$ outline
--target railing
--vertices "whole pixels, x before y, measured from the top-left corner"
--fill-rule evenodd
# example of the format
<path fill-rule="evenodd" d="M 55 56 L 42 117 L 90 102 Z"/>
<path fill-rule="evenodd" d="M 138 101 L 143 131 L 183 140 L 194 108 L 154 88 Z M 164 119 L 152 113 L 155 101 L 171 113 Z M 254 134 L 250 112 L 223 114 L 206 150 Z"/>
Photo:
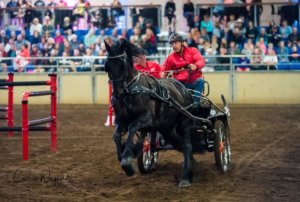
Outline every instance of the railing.
<path fill-rule="evenodd" d="M 14 66 L 14 61 L 16 58 L 5 57 L 0 58 L 0 74 L 5 74 L 12 71 L 25 74 L 26 73 L 36 73 L 38 74 L 46 72 L 57 72 L 61 74 L 78 73 L 89 72 L 93 73 L 98 72 L 104 72 L 104 65 L 107 58 L 106 56 L 83 56 L 78 57 L 41 57 L 21 58 L 30 62 L 25 66 L 18 69 L 18 68 Z M 258 69 L 261 70 L 270 70 L 269 66 L 277 66 L 276 70 L 300 70 L 300 60 L 296 62 L 280 62 L 280 61 L 276 64 L 269 65 L 263 62 L 258 64 L 243 63 L 239 63 L 238 59 L 247 57 L 244 55 L 226 55 L 222 56 L 218 55 L 210 55 L 208 56 L 203 56 L 206 61 L 206 67 L 211 67 L 213 71 L 218 71 L 222 70 L 229 71 L 235 71 L 235 67 L 242 66 L 265 66 L 265 69 Z M 165 55 L 171 53 L 170 47 L 159 47 L 158 52 L 164 55 L 159 56 L 150 56 L 146 57 L 150 60 L 153 60 L 161 64 L 165 61 L 167 57 Z M 55 65 L 46 64 L 48 60 L 54 60 Z M 294 55 L 277 55 L 277 57 L 291 57 Z M 223 63 L 217 62 L 221 59 L 226 59 L 228 62 Z M 8 63 L 11 64 L 4 68 L 4 63 Z M 38 64 L 33 63 L 37 60 L 41 62 Z M 216 68 L 219 66 L 224 66 L 224 68 Z M 95 61 L 101 61 L 101 63 L 95 63 Z M 264 59 L 264 56 L 258 56 L 263 59 Z M 257 57 L 252 55 L 251 57 Z M 66 61 L 70 63 L 68 65 Z M 250 70 L 256 70 L 254 68 Z M 74 62 L 75 59 L 77 63 Z M 24 71 L 17 71 L 22 70 Z"/>
<path fill-rule="evenodd" d="M 247 6 L 252 6 L 251 11 L 252 15 L 253 14 L 252 18 L 255 26 L 258 26 L 259 24 L 258 20 L 260 20 L 260 15 L 263 14 L 259 12 L 260 7 L 271 9 L 270 11 L 271 15 L 265 15 L 263 19 L 265 21 L 269 21 L 274 20 L 276 21 L 273 16 L 277 16 L 281 15 L 282 18 L 294 18 L 292 22 L 289 23 L 291 26 L 294 21 L 300 22 L 300 4 L 298 3 L 286 3 L 286 1 L 282 0 L 282 2 L 275 1 L 271 2 L 257 3 L 253 3 Z M 230 12 L 245 17 L 241 9 L 247 5 L 242 2 L 241 0 L 240 3 L 228 4 L 224 4 L 204 3 L 206 4 L 200 3 L 196 4 L 196 8 L 195 10 L 197 15 L 201 16 L 204 14 L 203 12 L 212 16 L 219 10 L 222 14 L 228 15 Z M 226 13 L 226 9 L 230 10 L 230 11 Z M 280 22 L 280 20 L 278 20 L 278 25 Z"/>

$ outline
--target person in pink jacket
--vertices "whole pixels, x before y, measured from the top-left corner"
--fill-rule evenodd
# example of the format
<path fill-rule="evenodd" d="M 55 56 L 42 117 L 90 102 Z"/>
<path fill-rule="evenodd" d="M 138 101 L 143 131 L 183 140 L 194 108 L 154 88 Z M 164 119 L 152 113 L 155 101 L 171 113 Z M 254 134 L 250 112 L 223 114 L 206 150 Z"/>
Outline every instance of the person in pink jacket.
<path fill-rule="evenodd" d="M 205 60 L 197 49 L 193 47 L 189 47 L 185 46 L 183 37 L 177 33 L 173 33 L 169 38 L 169 42 L 172 47 L 173 51 L 166 59 L 163 64 L 162 69 L 166 72 L 173 71 L 174 78 L 184 84 L 186 88 L 194 90 L 202 93 L 204 88 L 204 82 L 201 70 L 205 65 Z"/>

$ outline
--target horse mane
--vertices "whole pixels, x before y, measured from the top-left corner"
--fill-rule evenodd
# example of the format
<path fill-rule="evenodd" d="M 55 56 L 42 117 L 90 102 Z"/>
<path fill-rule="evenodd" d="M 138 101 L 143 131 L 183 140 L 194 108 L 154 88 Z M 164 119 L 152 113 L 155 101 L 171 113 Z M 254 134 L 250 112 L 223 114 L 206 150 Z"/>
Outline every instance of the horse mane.
<path fill-rule="evenodd" d="M 113 43 L 109 52 L 109 55 L 114 56 L 120 54 L 120 50 L 122 55 L 123 52 L 125 52 L 127 57 L 128 62 L 132 68 L 133 66 L 133 57 L 137 56 L 141 53 L 141 49 L 136 46 L 128 41 L 127 39 L 120 39 L 120 40 Z"/>

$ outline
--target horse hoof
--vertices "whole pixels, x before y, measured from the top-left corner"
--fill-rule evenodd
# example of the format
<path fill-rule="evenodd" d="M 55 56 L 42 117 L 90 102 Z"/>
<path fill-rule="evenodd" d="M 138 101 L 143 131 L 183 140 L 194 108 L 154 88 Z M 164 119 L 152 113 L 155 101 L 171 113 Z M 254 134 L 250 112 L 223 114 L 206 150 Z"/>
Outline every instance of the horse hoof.
<path fill-rule="evenodd" d="M 181 180 L 181 182 L 179 184 L 179 188 L 185 188 L 191 186 L 191 183 L 187 180 Z"/>
<path fill-rule="evenodd" d="M 135 171 L 132 165 L 131 164 L 131 158 L 126 158 L 128 159 L 122 159 L 121 164 L 122 169 L 124 170 L 127 176 L 133 176 L 135 173 Z"/>

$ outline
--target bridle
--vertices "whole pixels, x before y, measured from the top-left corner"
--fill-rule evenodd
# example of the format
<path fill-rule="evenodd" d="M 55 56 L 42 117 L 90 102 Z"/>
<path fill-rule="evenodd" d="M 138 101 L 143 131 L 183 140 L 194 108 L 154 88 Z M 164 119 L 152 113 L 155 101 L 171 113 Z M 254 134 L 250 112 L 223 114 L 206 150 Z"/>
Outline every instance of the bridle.
<path fill-rule="evenodd" d="M 119 55 L 113 56 L 107 56 L 107 63 L 108 61 L 108 60 L 117 59 L 121 60 L 123 65 L 125 69 L 124 70 L 125 72 L 123 77 L 116 79 L 109 78 L 109 81 L 115 83 L 124 82 L 122 83 L 126 82 L 126 80 L 128 76 L 128 69 L 129 71 L 128 65 L 126 61 L 127 61 L 127 56 L 125 51 L 124 53 Z M 108 73 L 107 67 L 105 67 L 105 69 Z"/>
<path fill-rule="evenodd" d="M 109 78 L 109 81 L 116 85 L 119 83 L 121 83 L 122 87 L 126 92 L 128 88 L 128 87 L 135 83 L 139 80 L 141 73 L 139 73 L 131 79 L 128 81 L 127 81 L 129 76 L 129 72 L 130 70 L 129 65 L 127 61 L 127 57 L 128 59 L 126 52 L 123 52 L 125 53 L 119 55 L 113 56 L 107 56 L 107 63 L 108 61 L 108 60 L 117 59 L 121 60 L 123 64 L 125 73 L 123 77 L 116 79 Z M 105 69 L 108 73 L 107 67 L 105 67 Z"/>

